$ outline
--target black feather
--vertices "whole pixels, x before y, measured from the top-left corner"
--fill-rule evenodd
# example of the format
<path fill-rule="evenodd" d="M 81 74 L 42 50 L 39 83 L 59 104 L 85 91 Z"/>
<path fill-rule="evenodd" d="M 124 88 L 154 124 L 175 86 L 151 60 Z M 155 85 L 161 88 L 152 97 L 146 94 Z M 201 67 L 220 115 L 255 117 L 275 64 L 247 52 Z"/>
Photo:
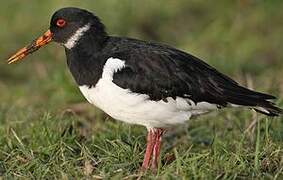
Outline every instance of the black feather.
<path fill-rule="evenodd" d="M 196 57 L 184 52 L 165 45 L 126 38 L 114 37 L 108 37 L 103 44 L 101 44 L 100 48 L 82 47 L 84 43 L 82 42 L 75 48 L 70 51 L 66 51 L 68 59 L 68 63 L 72 73 L 79 85 L 83 85 L 94 86 L 101 77 L 103 67 L 108 58 L 118 58 L 125 61 L 126 67 L 115 73 L 113 78 L 113 82 L 120 87 L 131 90 L 133 92 L 148 95 L 150 99 L 155 101 L 164 100 L 168 97 L 176 98 L 177 97 L 188 97 L 196 103 L 202 102 L 206 102 L 225 107 L 230 104 L 252 107 L 261 112 L 268 115 L 273 116 L 280 115 L 283 111 L 268 100 L 276 98 L 274 96 L 250 90 L 241 86 L 236 82 L 227 76 L 221 73 Z M 264 108 L 266 112 L 256 109 L 258 107 Z M 86 52 L 81 52 L 83 48 Z M 81 62 L 73 62 L 79 60 Z"/>

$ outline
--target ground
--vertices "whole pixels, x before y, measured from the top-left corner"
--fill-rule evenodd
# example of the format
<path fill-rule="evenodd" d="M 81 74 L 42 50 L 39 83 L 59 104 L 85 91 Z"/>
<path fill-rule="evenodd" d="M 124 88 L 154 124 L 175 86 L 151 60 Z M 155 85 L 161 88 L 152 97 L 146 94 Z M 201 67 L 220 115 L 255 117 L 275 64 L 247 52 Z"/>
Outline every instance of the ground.
<path fill-rule="evenodd" d="M 113 34 L 163 42 L 179 48 L 196 55 L 245 86 L 263 92 L 267 92 L 279 97 L 275 103 L 283 107 L 283 67 L 282 34 L 283 2 L 278 0 L 266 1 L 245 0 L 208 2 L 204 0 L 176 1 L 164 0 L 163 3 L 148 0 L 136 2 L 125 0 L 122 4 L 119 0 L 74 2 L 62 1 L 40 1 L 32 0 L 28 3 L 17 0 L 3 1 L 0 10 L 1 29 L 0 34 L 1 43 L 0 68 L 0 179 L 79 179 L 83 178 L 104 179 L 135 179 L 139 177 L 146 179 L 262 179 L 283 179 L 283 118 L 269 118 L 247 109 L 223 109 L 192 120 L 182 127 L 174 127 L 164 136 L 159 169 L 154 173 L 139 174 L 138 170 L 142 162 L 145 145 L 146 128 L 125 124 L 112 119 L 96 108 L 86 103 L 66 67 L 64 50 L 55 44 L 51 44 L 23 61 L 14 65 L 7 65 L 4 60 L 16 50 L 44 32 L 49 27 L 49 17 L 57 8 L 67 6 L 77 6 L 87 8 L 100 16 L 110 33 Z"/>

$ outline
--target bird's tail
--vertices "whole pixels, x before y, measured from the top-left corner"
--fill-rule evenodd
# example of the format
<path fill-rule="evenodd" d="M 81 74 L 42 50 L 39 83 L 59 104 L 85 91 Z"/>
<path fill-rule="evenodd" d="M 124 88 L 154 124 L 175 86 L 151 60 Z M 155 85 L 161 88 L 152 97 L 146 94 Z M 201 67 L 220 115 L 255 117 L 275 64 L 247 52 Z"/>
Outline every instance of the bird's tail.
<path fill-rule="evenodd" d="M 275 106 L 275 104 L 267 100 L 265 100 L 265 102 L 255 107 L 253 107 L 254 110 L 263 114 L 270 116 L 278 116 L 283 113 L 283 109 L 279 108 L 280 107 Z"/>
<path fill-rule="evenodd" d="M 255 110 L 256 111 L 269 116 L 278 116 L 282 114 L 283 114 L 283 109 L 282 109 L 278 107 L 272 102 L 269 100 L 276 99 L 274 96 L 267 94 L 254 91 L 248 89 L 240 86 L 235 87 L 235 85 L 232 89 L 231 87 L 227 92 L 226 90 L 226 95 L 228 102 L 232 103 L 232 104 L 248 106 Z"/>

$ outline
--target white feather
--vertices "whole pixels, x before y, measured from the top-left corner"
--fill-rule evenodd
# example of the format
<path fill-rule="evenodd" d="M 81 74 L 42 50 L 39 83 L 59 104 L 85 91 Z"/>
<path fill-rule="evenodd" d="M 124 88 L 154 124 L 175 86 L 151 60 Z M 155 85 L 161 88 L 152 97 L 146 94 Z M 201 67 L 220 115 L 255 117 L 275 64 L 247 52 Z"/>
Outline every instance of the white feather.
<path fill-rule="evenodd" d="M 84 34 L 86 32 L 90 29 L 90 24 L 88 24 L 78 29 L 67 41 L 64 45 L 66 48 L 71 49 L 75 46 L 78 41 Z"/>
<path fill-rule="evenodd" d="M 81 91 L 87 100 L 114 118 L 125 122 L 142 125 L 148 128 L 164 127 L 177 124 L 183 123 L 187 120 L 189 120 L 191 116 L 201 114 L 217 108 L 216 105 L 202 102 L 196 104 L 192 101 L 188 99 L 179 97 L 175 99 L 169 97 L 166 102 L 162 100 L 158 101 L 154 101 L 150 100 L 148 95 L 144 94 L 133 93 L 128 89 L 123 89 L 112 82 L 114 73 L 125 67 L 125 61 L 115 58 L 109 58 L 104 66 L 102 77 L 98 82 L 95 87 L 84 86 L 80 86 Z"/>

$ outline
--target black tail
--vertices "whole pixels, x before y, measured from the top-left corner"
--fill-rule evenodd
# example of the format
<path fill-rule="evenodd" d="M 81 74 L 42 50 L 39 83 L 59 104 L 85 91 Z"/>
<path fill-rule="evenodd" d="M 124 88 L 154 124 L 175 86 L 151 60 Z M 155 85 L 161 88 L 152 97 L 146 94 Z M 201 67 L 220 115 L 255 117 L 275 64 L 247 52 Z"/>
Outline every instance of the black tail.
<path fill-rule="evenodd" d="M 232 104 L 248 106 L 261 113 L 270 116 L 278 116 L 283 113 L 283 109 L 282 109 L 278 107 L 272 102 L 269 100 L 276 99 L 274 96 L 250 90 L 246 88 L 236 85 L 233 86 L 227 87 L 225 89 L 225 94 L 228 102 L 232 103 Z"/>
<path fill-rule="evenodd" d="M 278 116 L 283 113 L 283 110 L 280 108 L 275 106 L 275 104 L 267 100 L 264 100 L 266 101 L 257 107 L 253 107 L 254 110 L 263 114 L 270 116 Z"/>

